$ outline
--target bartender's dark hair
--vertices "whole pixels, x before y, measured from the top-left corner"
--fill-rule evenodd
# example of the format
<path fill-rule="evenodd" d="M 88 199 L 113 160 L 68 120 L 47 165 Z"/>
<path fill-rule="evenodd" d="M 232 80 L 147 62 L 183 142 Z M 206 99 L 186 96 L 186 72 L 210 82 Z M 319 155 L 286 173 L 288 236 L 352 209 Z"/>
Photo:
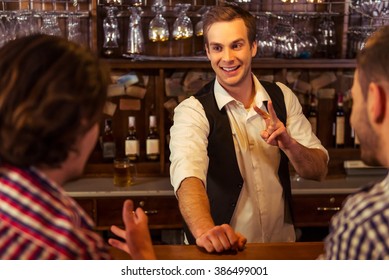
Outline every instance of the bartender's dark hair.
<path fill-rule="evenodd" d="M 226 22 L 232 21 L 236 19 L 242 19 L 244 22 L 247 29 L 247 33 L 250 46 L 255 42 L 256 38 L 256 20 L 254 16 L 248 11 L 238 6 L 233 3 L 225 3 L 218 6 L 214 6 L 204 15 L 203 24 L 203 30 L 205 46 L 209 44 L 207 36 L 209 29 L 212 24 L 219 22 L 228 21 Z"/>
<path fill-rule="evenodd" d="M 380 28 L 371 35 L 367 40 L 364 48 L 358 53 L 357 58 L 357 67 L 358 71 L 359 81 L 364 98 L 366 98 L 370 82 L 375 82 L 379 83 L 381 81 L 389 82 L 389 26 L 385 26 Z"/>
<path fill-rule="evenodd" d="M 33 35 L 14 40 L 8 43 L 0 49 L 0 161 L 23 167 L 30 166 L 41 166 L 58 167 L 67 157 L 69 152 L 73 150 L 77 138 L 87 132 L 101 117 L 107 94 L 107 89 L 110 78 L 108 70 L 89 50 L 59 37 L 44 35 Z"/>

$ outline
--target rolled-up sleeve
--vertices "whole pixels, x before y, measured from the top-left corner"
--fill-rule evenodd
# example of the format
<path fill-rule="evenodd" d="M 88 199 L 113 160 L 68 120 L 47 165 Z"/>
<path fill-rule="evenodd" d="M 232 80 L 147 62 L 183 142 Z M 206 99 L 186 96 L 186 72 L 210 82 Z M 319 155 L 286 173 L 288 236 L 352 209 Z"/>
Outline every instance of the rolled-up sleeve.
<path fill-rule="evenodd" d="M 195 97 L 189 97 L 189 98 L 180 103 L 174 110 L 174 121 L 170 131 L 170 172 L 171 183 L 176 193 L 181 183 L 185 178 L 192 177 L 196 177 L 203 181 L 205 187 L 209 160 L 207 153 L 209 126 L 204 110 L 200 102 Z"/>

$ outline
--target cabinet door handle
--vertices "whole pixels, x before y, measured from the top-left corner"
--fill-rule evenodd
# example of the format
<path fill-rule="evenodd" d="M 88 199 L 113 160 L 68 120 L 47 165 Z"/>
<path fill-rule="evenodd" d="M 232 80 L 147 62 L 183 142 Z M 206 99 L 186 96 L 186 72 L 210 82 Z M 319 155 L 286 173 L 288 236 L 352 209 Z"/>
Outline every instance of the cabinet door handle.
<path fill-rule="evenodd" d="M 317 211 L 339 211 L 340 209 L 340 207 L 317 207 Z"/>
<path fill-rule="evenodd" d="M 158 210 L 144 210 L 145 214 L 148 215 L 154 215 L 158 214 Z"/>

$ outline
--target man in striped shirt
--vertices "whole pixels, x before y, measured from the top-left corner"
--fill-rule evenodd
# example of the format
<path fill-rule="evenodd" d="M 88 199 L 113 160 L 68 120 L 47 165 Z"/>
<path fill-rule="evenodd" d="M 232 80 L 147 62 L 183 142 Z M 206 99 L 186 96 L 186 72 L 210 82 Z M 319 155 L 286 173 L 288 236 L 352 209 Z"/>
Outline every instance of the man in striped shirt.
<path fill-rule="evenodd" d="M 99 133 L 99 121 L 106 98 L 107 87 L 110 79 L 109 73 L 89 51 L 63 38 L 44 35 L 34 35 L 10 41 L 0 51 L 0 259 L 110 259 L 108 248 L 101 237 L 92 230 L 93 222 L 71 197 L 66 194 L 62 187 L 65 182 L 81 175 L 87 160 L 97 140 Z M 114 227 L 115 233 L 127 241 L 109 240 L 112 245 L 127 252 L 135 259 L 155 259 L 147 224 L 147 217 L 141 209 L 133 210 L 132 201 L 126 201 L 123 207 L 123 218 L 126 230 Z"/>
<path fill-rule="evenodd" d="M 377 31 L 369 38 L 364 47 L 357 56 L 357 66 L 354 77 L 354 82 L 351 90 L 353 105 L 350 121 L 360 140 L 361 158 L 367 165 L 381 165 L 389 168 L 389 42 L 389 26 L 385 26 Z M 366 187 L 346 200 L 342 210 L 331 220 L 330 232 L 325 242 L 325 254 L 320 258 L 331 259 L 389 259 L 389 174 L 383 181 Z"/>

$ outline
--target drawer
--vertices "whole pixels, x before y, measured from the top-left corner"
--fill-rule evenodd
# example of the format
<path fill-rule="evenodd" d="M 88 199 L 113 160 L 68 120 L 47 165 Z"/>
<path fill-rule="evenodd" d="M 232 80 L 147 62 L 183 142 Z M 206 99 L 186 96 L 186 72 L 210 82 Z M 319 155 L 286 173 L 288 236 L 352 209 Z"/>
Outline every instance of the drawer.
<path fill-rule="evenodd" d="M 112 225 L 123 226 L 122 217 L 122 210 L 123 204 L 126 199 L 132 199 L 134 203 L 135 208 L 140 207 L 143 209 L 148 216 L 149 227 L 153 229 L 164 229 L 182 228 L 182 220 L 178 205 L 177 199 L 173 196 L 149 196 L 145 197 L 115 198 L 99 198 L 96 202 L 96 214 L 97 218 L 96 223 L 97 228 L 107 228 Z"/>
<path fill-rule="evenodd" d="M 293 195 L 293 212 L 294 216 L 295 226 L 299 227 L 316 226 L 328 226 L 331 219 L 334 214 L 338 212 L 341 208 L 344 200 L 347 196 L 347 194 L 325 195 L 322 194 L 318 195 Z"/>

